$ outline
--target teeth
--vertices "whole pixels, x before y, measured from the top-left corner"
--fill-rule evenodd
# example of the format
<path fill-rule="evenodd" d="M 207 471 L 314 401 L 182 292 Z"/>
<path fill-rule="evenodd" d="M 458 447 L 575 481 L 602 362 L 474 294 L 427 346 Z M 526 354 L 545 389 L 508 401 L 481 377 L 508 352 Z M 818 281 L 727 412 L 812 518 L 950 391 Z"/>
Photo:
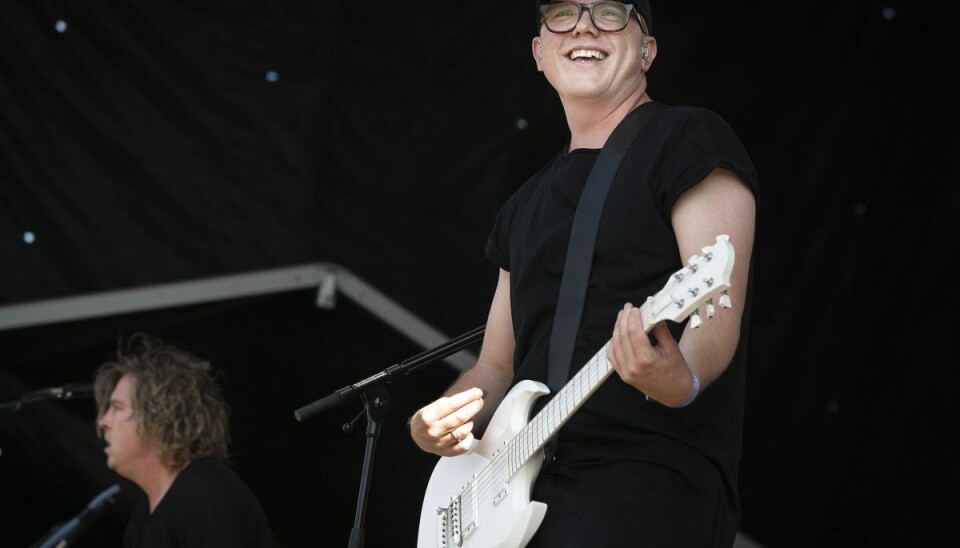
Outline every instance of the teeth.
<path fill-rule="evenodd" d="M 595 58 L 598 60 L 602 60 L 606 58 L 605 54 L 595 50 L 587 50 L 582 49 L 578 50 L 575 50 L 571 52 L 569 57 L 572 61 L 580 58 Z"/>

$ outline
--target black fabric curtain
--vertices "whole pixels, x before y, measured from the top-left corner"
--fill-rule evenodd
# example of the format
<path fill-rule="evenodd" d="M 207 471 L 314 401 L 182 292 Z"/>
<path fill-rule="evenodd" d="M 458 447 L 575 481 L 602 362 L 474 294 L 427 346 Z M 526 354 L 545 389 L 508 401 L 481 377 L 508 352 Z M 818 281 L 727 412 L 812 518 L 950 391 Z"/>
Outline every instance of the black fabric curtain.
<path fill-rule="evenodd" d="M 533 64 L 534 2 L 404 4 L 336 2 L 8 0 L 0 3 L 0 306 L 53 298 L 322 261 L 341 264 L 444 331 L 454 335 L 483 323 L 497 271 L 482 257 L 487 231 L 502 202 L 567 140 L 560 103 Z M 748 2 L 653 2 L 658 55 L 649 77 L 651 97 L 669 104 L 691 104 L 714 109 L 730 122 L 752 154 L 761 179 L 745 449 L 742 471 L 744 531 L 768 546 L 847 546 L 872 541 L 933 539 L 950 517 L 932 500 L 960 483 L 954 465 L 951 389 L 957 382 L 955 274 L 951 259 L 960 249 L 957 117 L 950 55 L 953 21 L 932 4 L 859 0 L 814 6 Z M 213 343 L 185 336 L 192 314 L 178 313 L 0 332 L 2 397 L 90 375 L 118 335 L 139 326 L 179 335 L 198 345 Z M 13 545 L 24 545 L 103 489 L 91 485 L 50 516 L 35 511 L 48 499 L 18 480 L 63 469 L 63 463 L 23 468 L 10 452 L 55 435 L 67 420 L 56 414 L 15 423 L 1 415 L 0 471 L 5 477 L 0 516 L 30 507 L 33 521 L 17 518 L 1 534 L 15 534 Z M 316 545 L 320 536 L 302 533 L 321 507 L 289 508 L 267 483 L 321 480 L 291 467 L 290 476 L 271 476 L 286 455 L 265 456 L 250 442 L 244 473 L 263 489 L 265 505 L 285 508 L 278 532 L 289 546 Z M 71 456 L 68 477 L 106 478 L 95 439 L 85 438 L 57 452 Z M 263 379 L 238 360 L 237 410 Z M 276 320 L 260 341 L 267 348 L 300 329 L 274 310 Z M 397 341 L 388 355 L 359 356 L 372 367 L 390 364 L 417 350 Z M 270 402 L 285 414 L 316 392 L 300 391 L 298 400 Z M 260 435 L 253 423 L 235 422 L 239 441 Z M 88 424 L 90 410 L 72 403 L 65 413 Z M 436 373 L 423 400 L 441 389 L 446 374 Z M 354 485 L 331 490 L 353 505 Z M 227 332 L 218 317 L 204 324 L 209 333 Z M 289 362 L 306 368 L 322 352 L 318 352 Z M 369 334 L 373 320 L 359 315 L 357 329 Z M 322 447 L 340 448 L 343 439 L 332 433 Z M 370 351 L 369 340 L 347 340 L 349 346 Z M 283 382 L 295 382 L 300 371 L 291 365 Z M 221 342 L 236 345 L 243 337 L 233 334 Z"/>

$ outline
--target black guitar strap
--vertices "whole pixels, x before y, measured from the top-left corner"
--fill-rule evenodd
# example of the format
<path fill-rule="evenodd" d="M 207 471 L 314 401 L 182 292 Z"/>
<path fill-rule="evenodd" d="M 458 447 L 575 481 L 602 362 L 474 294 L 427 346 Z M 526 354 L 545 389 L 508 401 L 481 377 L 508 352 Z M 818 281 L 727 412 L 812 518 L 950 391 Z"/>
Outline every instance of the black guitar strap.
<path fill-rule="evenodd" d="M 646 123 L 666 108 L 663 103 L 650 102 L 641 105 L 625 117 L 614 130 L 603 147 L 589 175 L 581 194 L 575 214 L 561 281 L 560 291 L 548 351 L 548 385 L 553 395 L 557 394 L 568 381 L 573 353 L 583 310 L 583 303 L 590 274 L 597 231 L 605 199 L 612 181 L 626 152 Z M 551 462 L 557 439 L 556 434 L 547 443 L 545 464 Z"/>

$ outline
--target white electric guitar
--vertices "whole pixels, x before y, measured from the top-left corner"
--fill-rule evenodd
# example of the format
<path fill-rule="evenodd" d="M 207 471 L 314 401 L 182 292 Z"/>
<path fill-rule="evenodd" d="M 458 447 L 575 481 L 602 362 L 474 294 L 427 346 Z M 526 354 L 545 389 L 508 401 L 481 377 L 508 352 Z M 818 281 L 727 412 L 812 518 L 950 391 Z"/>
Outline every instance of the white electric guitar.
<path fill-rule="evenodd" d="M 547 504 L 530 500 L 531 489 L 542 465 L 542 447 L 614 371 L 607 358 L 609 343 L 604 345 L 538 414 L 528 421 L 534 401 L 550 391 L 544 384 L 529 380 L 520 381 L 511 389 L 493 415 L 482 440 L 476 440 L 469 452 L 455 457 L 441 457 L 431 476 L 424 497 L 419 525 L 418 548 L 480 547 L 525 547 L 541 523 L 547 509 Z M 665 320 L 677 322 L 691 316 L 689 326 L 696 329 L 703 323 L 698 310 L 705 306 L 707 318 L 715 314 L 714 298 L 719 295 L 718 304 L 729 309 L 731 305 L 727 291 L 734 260 L 734 249 L 726 235 L 716 236 L 716 243 L 702 250 L 702 254 L 691 258 L 687 266 L 672 275 L 665 287 L 640 307 L 647 333 L 658 322 Z"/>

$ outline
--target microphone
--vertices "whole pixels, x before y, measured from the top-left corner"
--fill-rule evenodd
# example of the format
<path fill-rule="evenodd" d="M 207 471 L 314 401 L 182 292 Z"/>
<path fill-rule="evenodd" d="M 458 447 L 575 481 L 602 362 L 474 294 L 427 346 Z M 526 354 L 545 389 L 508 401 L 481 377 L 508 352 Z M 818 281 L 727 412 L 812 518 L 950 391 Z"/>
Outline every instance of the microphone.
<path fill-rule="evenodd" d="M 81 396 L 91 396 L 94 391 L 94 385 L 89 383 L 71 383 L 65 385 L 41 389 L 31 392 L 17 400 L 10 402 L 0 403 L 0 410 L 10 408 L 18 412 L 24 404 L 45 400 L 53 399 L 66 400 Z"/>
<path fill-rule="evenodd" d="M 114 484 L 95 497 L 80 514 L 61 527 L 40 544 L 38 548 L 66 548 L 73 545 L 75 541 L 83 535 L 86 531 L 105 511 L 109 502 L 113 502 L 113 498 L 120 490 L 119 484 Z"/>
<path fill-rule="evenodd" d="M 67 400 L 76 396 L 92 394 L 94 391 L 94 385 L 89 383 L 85 384 L 77 383 L 72 383 L 61 386 L 44 389 L 33 393 L 41 397 L 45 395 L 51 398 Z"/>

